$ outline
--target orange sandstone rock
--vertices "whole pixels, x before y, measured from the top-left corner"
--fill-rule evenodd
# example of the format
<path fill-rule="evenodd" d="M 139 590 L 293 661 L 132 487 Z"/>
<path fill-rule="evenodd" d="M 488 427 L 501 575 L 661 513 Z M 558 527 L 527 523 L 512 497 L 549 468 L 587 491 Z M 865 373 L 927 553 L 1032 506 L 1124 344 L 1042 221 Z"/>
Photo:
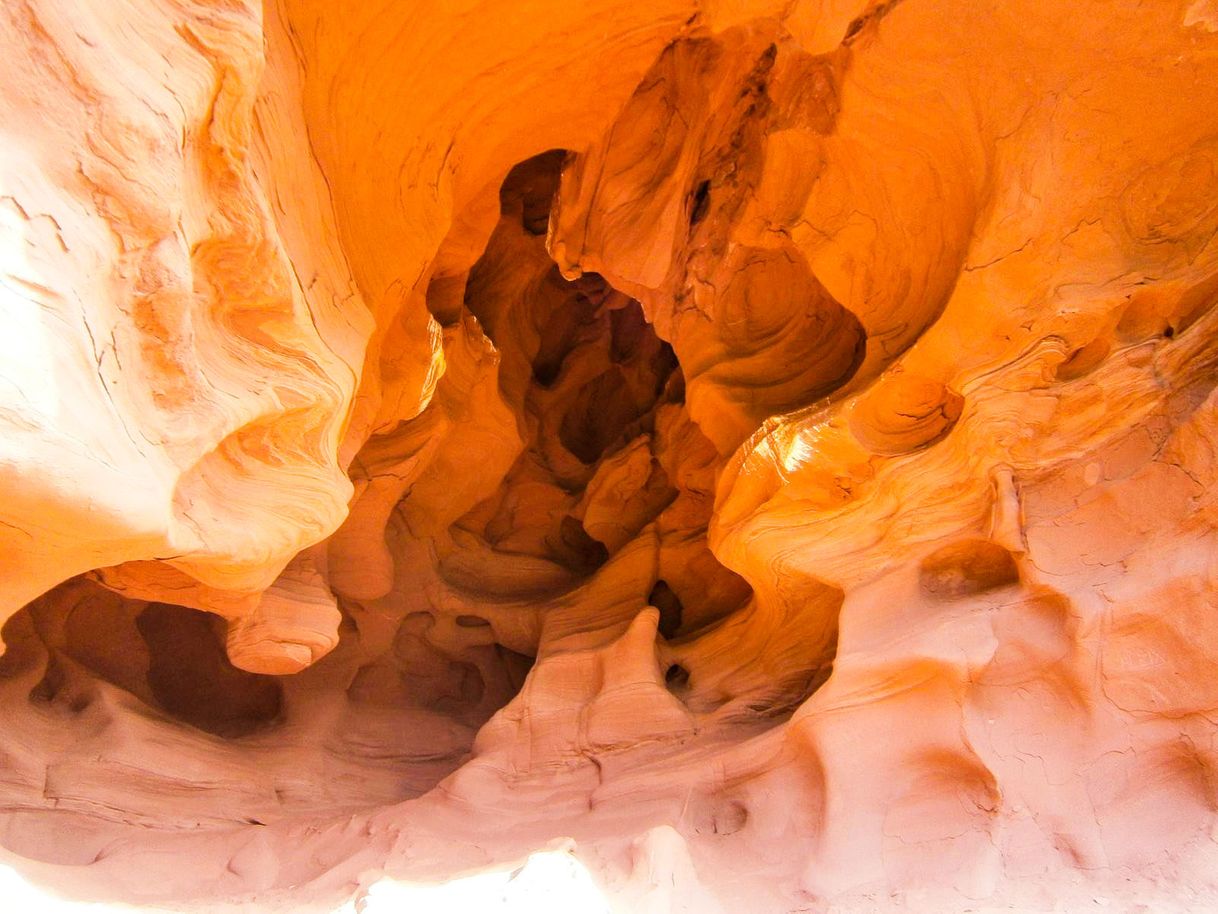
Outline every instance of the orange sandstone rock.
<path fill-rule="evenodd" d="M 621 911 L 1215 909 L 1216 573 L 1218 406 L 1218 11 L 1209 0 L 1131 4 L 699 0 L 451 4 L 32 0 L 0 10 L 0 620 L 0 848 L 23 877 L 80 900 L 212 909 L 331 910 L 352 900 L 376 910 L 375 880 L 444 880 L 568 846 Z"/>

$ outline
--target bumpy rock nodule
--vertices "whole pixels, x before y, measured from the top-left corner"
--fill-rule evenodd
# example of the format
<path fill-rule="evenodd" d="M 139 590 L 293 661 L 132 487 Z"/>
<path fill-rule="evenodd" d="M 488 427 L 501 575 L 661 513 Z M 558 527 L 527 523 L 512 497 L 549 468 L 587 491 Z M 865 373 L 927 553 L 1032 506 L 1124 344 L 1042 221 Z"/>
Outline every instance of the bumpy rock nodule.
<path fill-rule="evenodd" d="M 0 847 L 29 878 L 89 899 L 286 909 L 339 904 L 371 878 L 436 879 L 503 864 L 565 836 L 621 909 L 783 910 L 1089 905 L 1097 898 L 1192 911 L 1216 905 L 1215 477 L 1218 473 L 1218 7 L 1208 0 L 1150 5 L 808 2 L 492 3 L 466 10 L 288 0 L 223 5 L 36 1 L 4 8 L 0 273 L 0 607 L 6 651 L 0 661 Z"/>

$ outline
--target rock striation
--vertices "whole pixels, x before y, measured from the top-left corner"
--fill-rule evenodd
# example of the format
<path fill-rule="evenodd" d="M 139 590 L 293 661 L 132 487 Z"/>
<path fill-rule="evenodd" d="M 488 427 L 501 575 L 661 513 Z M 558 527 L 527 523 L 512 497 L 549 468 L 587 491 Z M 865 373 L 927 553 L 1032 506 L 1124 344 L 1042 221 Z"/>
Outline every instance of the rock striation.
<path fill-rule="evenodd" d="M 0 8 L 0 617 L 0 862 L 72 899 L 199 910 L 324 911 L 369 904 L 384 881 L 435 881 L 519 865 L 538 849 L 568 847 L 616 911 L 695 911 L 1213 910 L 1218 901 L 1218 292 L 1218 6 L 1211 0 L 968 3 L 963 0 L 629 0 L 344 4 L 307 0 L 27 0 Z"/>

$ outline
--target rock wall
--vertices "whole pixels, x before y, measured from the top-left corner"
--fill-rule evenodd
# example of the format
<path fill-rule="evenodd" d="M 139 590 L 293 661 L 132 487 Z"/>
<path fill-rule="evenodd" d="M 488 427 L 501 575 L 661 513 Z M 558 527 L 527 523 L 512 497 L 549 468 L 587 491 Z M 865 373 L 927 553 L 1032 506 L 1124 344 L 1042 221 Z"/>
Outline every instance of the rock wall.
<path fill-rule="evenodd" d="M 911 0 L 382 3 L 26 0 L 0 9 L 0 219 L 0 618 L 0 848 L 24 877 L 80 899 L 225 910 L 330 910 L 386 879 L 437 880 L 516 863 L 565 840 L 619 911 L 1083 910 L 1207 910 L 1217 906 L 1218 504 L 1218 7 L 1208 0 L 1055 4 Z"/>

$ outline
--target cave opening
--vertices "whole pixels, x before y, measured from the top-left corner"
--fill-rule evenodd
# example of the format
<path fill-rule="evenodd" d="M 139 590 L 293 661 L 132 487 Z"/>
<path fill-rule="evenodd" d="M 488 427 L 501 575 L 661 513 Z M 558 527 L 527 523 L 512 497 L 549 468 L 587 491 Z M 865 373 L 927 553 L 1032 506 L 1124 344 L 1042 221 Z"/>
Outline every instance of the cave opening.
<path fill-rule="evenodd" d="M 438 465 L 424 483 L 408 487 L 390 515 L 384 538 L 395 569 L 395 586 L 383 597 L 362 600 L 334 588 L 344 621 L 335 650 L 293 677 L 264 676 L 235 668 L 224 653 L 224 620 L 183 606 L 129 598 L 86 576 L 70 580 L 17 616 L 4 629 L 11 651 L 0 666 L 2 700 L 26 705 L 36 726 L 81 733 L 128 727 L 133 712 L 138 734 L 107 749 L 106 767 L 139 770 L 144 738 L 172 748 L 130 788 L 132 809 L 154 802 L 160 783 L 191 783 L 190 758 L 201 755 L 251 772 L 248 786 L 211 817 L 216 821 L 265 822 L 376 807 L 425 794 L 470 759 L 476 734 L 519 694 L 540 652 L 567 637 L 629 621 L 649 606 L 655 607 L 658 686 L 694 714 L 714 714 L 732 695 L 714 668 L 723 622 L 751 605 L 751 586 L 715 558 L 707 543 L 717 477 L 725 458 L 689 414 L 684 371 L 671 345 L 658 336 L 642 305 L 594 272 L 566 280 L 547 249 L 547 232 L 567 153 L 555 149 L 511 168 L 500 189 L 500 216 L 481 254 L 461 278 L 459 304 L 453 306 L 453 279 L 433 283 L 432 312 L 455 343 L 434 401 L 417 423 L 430 435 L 442 415 L 489 450 L 459 454 L 483 488 L 475 499 Z M 462 361 L 461 346 L 492 349 L 494 403 L 479 402 L 475 365 Z M 428 485 L 440 504 L 470 501 L 432 534 L 416 535 L 418 512 L 429 513 Z M 783 683 L 773 688 L 775 707 L 791 704 Z M 31 779 L 29 805 L 47 802 Z M 301 745 L 311 746 L 308 765 L 300 762 Z"/>
<path fill-rule="evenodd" d="M 697 689 L 707 674 L 700 652 L 682 650 L 749 603 L 753 591 L 741 577 L 720 563 L 706 544 L 716 479 L 725 459 L 688 413 L 684 373 L 672 346 L 657 335 L 641 304 L 593 272 L 566 280 L 547 250 L 547 230 L 568 152 L 553 149 L 515 165 L 501 184 L 499 218 L 481 254 L 464 276 L 460 308 L 429 300 L 440 323 L 452 328 L 471 317 L 496 351 L 496 387 L 519 438 L 514 457 L 492 489 L 454 520 L 432 555 L 438 598 L 412 602 L 396 590 L 373 613 L 398 614 L 392 633 L 368 640 L 368 606 L 340 596 L 345 635 L 331 656 L 288 680 L 240 671 L 224 657 L 222 627 L 214 617 L 177 605 L 128 600 L 90 580 L 69 582 L 67 594 L 34 606 L 35 628 L 51 657 L 30 695 L 46 702 L 63 692 L 64 669 L 120 687 L 166 716 L 221 740 L 268 739 L 341 691 L 348 704 L 341 723 L 325 738 L 330 749 L 356 764 L 382 764 L 387 753 L 401 766 L 419 770 L 417 751 L 383 732 L 409 719 L 415 732 L 443 743 L 443 751 L 427 748 L 428 772 L 412 778 L 408 796 L 423 792 L 466 760 L 475 732 L 519 692 L 538 654 L 540 623 L 580 629 L 584 605 L 593 619 L 610 603 L 657 609 L 657 642 L 671 649 L 659 671 L 666 687 L 696 710 L 717 707 L 726 699 Z M 401 530 L 386 533 L 396 564 L 411 566 Z M 514 622 L 523 608 L 542 620 L 525 636 Z M 706 215 L 708 182 L 694 200 L 694 222 Z"/>
<path fill-rule="evenodd" d="M 568 152 L 552 149 L 514 165 L 500 186 L 500 218 L 465 283 L 462 309 L 474 318 L 499 353 L 499 391 L 517 423 L 521 449 L 496 490 L 454 523 L 455 537 L 472 537 L 484 548 L 481 574 L 469 574 L 468 563 L 450 560 L 450 582 L 492 600 L 553 599 L 583 586 L 595 575 L 616 579 L 627 571 L 606 568 L 631 549 L 647 550 L 651 560 L 628 571 L 635 578 L 619 585 L 624 592 L 637 592 L 638 606 L 653 605 L 660 611 L 660 635 L 669 642 L 709 625 L 744 604 L 752 592 L 745 581 L 716 560 L 705 543 L 716 473 L 723 460 L 687 413 L 683 370 L 671 345 L 657 335 L 640 302 L 614 288 L 602 275 L 586 271 L 576 279 L 565 279 L 547 249 L 547 229 Z"/>

